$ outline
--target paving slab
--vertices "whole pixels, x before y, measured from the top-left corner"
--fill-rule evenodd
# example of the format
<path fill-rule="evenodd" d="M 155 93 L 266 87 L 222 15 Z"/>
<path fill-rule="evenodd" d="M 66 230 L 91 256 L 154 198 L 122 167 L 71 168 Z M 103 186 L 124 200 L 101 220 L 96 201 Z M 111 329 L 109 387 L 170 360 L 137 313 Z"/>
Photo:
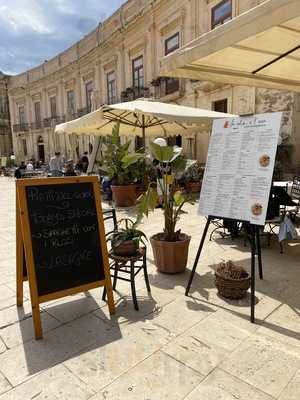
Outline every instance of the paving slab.
<path fill-rule="evenodd" d="M 43 340 L 33 340 L 8 350 L 0 355 L 0 370 L 14 386 L 19 384 L 27 380 L 34 375 L 75 356 L 89 347 L 93 345 L 97 348 L 103 347 L 111 341 L 120 340 L 120 332 L 116 329 L 112 330 L 106 323 L 93 315 L 89 314 L 44 334 Z"/>
<path fill-rule="evenodd" d="M 299 349 L 293 346 L 277 341 L 273 338 L 263 335 L 255 334 L 244 341 L 242 345 L 221 363 L 220 367 L 235 376 L 261 390 L 277 398 L 300 367 L 300 353 Z"/>
<path fill-rule="evenodd" d="M 49 314 L 57 320 L 63 323 L 66 323 L 81 317 L 97 309 L 101 306 L 105 306 L 105 303 L 99 303 L 95 301 L 92 297 L 84 295 L 84 293 L 76 295 L 66 297 L 50 303 L 44 303 L 40 306 L 47 311 L 48 315 Z"/>
<path fill-rule="evenodd" d="M 299 400 L 300 394 L 300 370 L 297 371 L 297 372 L 289 383 L 282 392 L 279 398 L 279 400 Z"/>
<path fill-rule="evenodd" d="M 161 352 L 157 352 L 124 374 L 117 380 L 95 395 L 91 400 L 160 400 L 181 400 L 199 384 L 204 377 L 186 366 Z"/>
<path fill-rule="evenodd" d="M 77 400 L 87 400 L 94 394 L 81 380 L 76 377 L 66 368 L 62 364 L 46 371 L 31 379 L 29 381 L 6 393 L 0 397 L 1 400 L 50 400 L 55 399 L 64 400 L 68 400 L 72 399 Z M 0 385 L 0 391 L 1 389 L 1 383 Z"/>
<path fill-rule="evenodd" d="M 4 353 L 7 349 L 7 348 L 4 342 L 1 338 L 0 336 L 0 354 Z"/>
<path fill-rule="evenodd" d="M 0 311 L 0 329 L 2 329 L 17 322 L 31 317 L 32 314 L 31 305 L 30 301 L 24 301 L 23 305 L 22 307 L 18 307 L 15 305 L 4 309 Z"/>
<path fill-rule="evenodd" d="M 32 317 L 27 318 L 17 322 L 1 329 L 0 330 L 0 336 L 5 344 L 6 344 L 7 348 L 11 348 L 20 345 L 29 341 L 34 338 L 34 327 Z M 45 333 L 49 331 L 58 327 L 61 323 L 46 312 L 42 312 L 41 315 L 41 320 L 43 328 L 43 332 Z"/>
<path fill-rule="evenodd" d="M 154 329 L 145 322 L 138 322 L 131 325 L 123 325 L 121 329 L 121 338 L 108 344 L 104 347 L 88 350 L 88 349 L 82 354 L 69 360 L 64 363 L 72 372 L 97 392 L 104 387 L 161 348 L 167 342 L 167 333 L 162 329 Z"/>
<path fill-rule="evenodd" d="M 151 314 L 155 314 L 160 313 L 163 307 L 180 297 L 180 293 L 170 289 L 167 285 L 163 285 L 159 287 L 152 286 L 151 293 L 147 293 L 146 287 L 137 291 L 137 298 L 139 306 L 139 311 L 135 310 L 131 294 L 127 295 L 123 295 L 118 292 L 113 292 L 120 296 L 119 297 L 116 301 L 116 314 L 112 316 L 109 315 L 108 307 L 104 307 L 94 312 L 96 316 L 112 323 L 113 324 L 130 324 L 138 321 L 151 319 Z"/>
<path fill-rule="evenodd" d="M 250 385 L 227 373 L 217 368 L 204 380 L 197 386 L 197 388 L 188 395 L 184 400 L 274 400 L 274 398 L 254 388 Z"/>
<path fill-rule="evenodd" d="M 8 391 L 12 388 L 12 386 L 4 376 L 0 373 L 0 398 L 2 397 L 1 394 L 2 394 Z"/>
<path fill-rule="evenodd" d="M 264 322 L 257 332 L 273 337 L 277 340 L 291 345 L 300 347 L 300 313 L 295 307 L 288 304 L 283 304 L 275 310 Z"/>

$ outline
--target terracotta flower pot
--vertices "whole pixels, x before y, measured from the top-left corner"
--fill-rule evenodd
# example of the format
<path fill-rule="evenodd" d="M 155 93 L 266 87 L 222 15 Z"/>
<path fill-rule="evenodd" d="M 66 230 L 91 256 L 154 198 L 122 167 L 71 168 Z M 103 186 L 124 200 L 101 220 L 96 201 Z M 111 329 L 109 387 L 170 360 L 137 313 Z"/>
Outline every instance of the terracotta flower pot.
<path fill-rule="evenodd" d="M 128 257 L 133 255 L 136 254 L 136 253 L 138 249 L 138 243 L 135 241 L 131 240 L 127 240 L 122 242 L 117 245 L 113 240 L 112 243 L 112 249 L 114 254 L 119 256 Z"/>
<path fill-rule="evenodd" d="M 202 183 L 203 182 L 199 181 L 197 182 L 188 182 L 187 185 L 187 190 L 192 193 L 196 193 L 200 192 Z"/>
<path fill-rule="evenodd" d="M 136 197 L 136 189 L 135 185 L 117 186 L 112 185 L 111 188 L 113 194 L 113 198 L 117 207 L 130 207 L 135 205 Z"/>
<path fill-rule="evenodd" d="M 154 261 L 158 271 L 161 272 L 171 274 L 179 273 L 185 271 L 188 257 L 188 253 L 189 245 L 191 237 L 187 235 L 182 233 L 180 236 L 180 241 L 174 242 L 167 242 L 159 239 L 162 234 L 160 233 L 151 237 L 150 240 L 153 249 Z"/>

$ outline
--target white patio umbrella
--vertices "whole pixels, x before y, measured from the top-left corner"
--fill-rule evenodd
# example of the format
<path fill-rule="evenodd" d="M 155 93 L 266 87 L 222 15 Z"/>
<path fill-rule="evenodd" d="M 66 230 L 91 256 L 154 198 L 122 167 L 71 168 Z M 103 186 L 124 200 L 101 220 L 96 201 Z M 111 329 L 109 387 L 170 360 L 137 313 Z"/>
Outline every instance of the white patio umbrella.
<path fill-rule="evenodd" d="M 120 123 L 120 136 L 142 136 L 145 142 L 145 136 L 154 137 L 182 134 L 200 126 L 204 127 L 210 123 L 213 119 L 217 118 L 236 117 L 235 115 L 208 110 L 146 100 L 135 100 L 135 101 L 120 103 L 102 107 L 80 118 L 56 126 L 55 132 L 62 133 L 73 134 L 71 133 L 104 136 L 111 134 L 114 125 L 118 120 Z"/>
<path fill-rule="evenodd" d="M 112 133 L 112 129 L 116 122 L 120 122 L 120 136 L 142 136 L 144 144 L 146 135 L 150 137 L 166 136 L 171 135 L 183 135 L 200 128 L 209 127 L 213 119 L 217 118 L 236 117 L 235 115 L 208 110 L 157 102 L 146 100 L 135 100 L 135 101 L 120 103 L 102 107 L 80 118 L 56 126 L 55 132 L 59 133 L 74 134 L 72 133 L 100 136 L 106 136 Z M 92 172 L 93 168 L 100 144 L 100 138 L 94 142 L 94 148 L 92 153 L 88 172 Z"/>

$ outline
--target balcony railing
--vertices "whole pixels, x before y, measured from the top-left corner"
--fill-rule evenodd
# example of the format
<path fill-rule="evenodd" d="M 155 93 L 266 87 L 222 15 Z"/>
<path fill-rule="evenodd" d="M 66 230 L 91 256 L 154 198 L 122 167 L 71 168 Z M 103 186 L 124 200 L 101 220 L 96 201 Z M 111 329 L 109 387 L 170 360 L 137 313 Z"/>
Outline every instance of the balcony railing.
<path fill-rule="evenodd" d="M 9 118 L 9 113 L 7 112 L 0 112 L 0 119 L 4 119 L 8 120 Z"/>
<path fill-rule="evenodd" d="M 27 123 L 23 123 L 19 124 L 14 124 L 13 127 L 14 132 L 25 132 L 29 131 L 29 124 Z"/>
<path fill-rule="evenodd" d="M 155 98 L 159 98 L 164 97 L 177 92 L 180 92 L 180 80 L 175 78 L 162 77 L 158 77 L 151 82 L 151 84 L 154 88 L 155 96 Z"/>
<path fill-rule="evenodd" d="M 121 102 L 131 101 L 142 97 L 146 98 L 150 97 L 150 91 L 148 87 L 130 87 L 125 90 L 126 91 L 121 92 Z"/>
<path fill-rule="evenodd" d="M 43 128 L 43 122 L 41 121 L 36 121 L 30 124 L 30 129 L 33 130 L 38 130 Z"/>
<path fill-rule="evenodd" d="M 44 128 L 48 128 L 55 127 L 55 125 L 65 122 L 65 116 L 55 116 L 57 117 L 52 117 L 46 118 L 44 119 L 43 124 Z"/>

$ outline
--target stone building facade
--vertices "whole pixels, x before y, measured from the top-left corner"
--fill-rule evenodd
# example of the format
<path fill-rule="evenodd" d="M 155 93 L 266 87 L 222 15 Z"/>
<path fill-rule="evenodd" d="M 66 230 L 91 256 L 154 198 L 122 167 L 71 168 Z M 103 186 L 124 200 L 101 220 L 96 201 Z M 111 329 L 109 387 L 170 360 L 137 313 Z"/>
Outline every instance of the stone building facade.
<path fill-rule="evenodd" d="M 13 151 L 12 144 L 12 138 L 10 122 L 9 106 L 8 93 L 7 84 L 8 86 L 8 76 L 4 75 L 0 70 L 0 157 L 3 156 L 7 157 L 11 155 Z"/>
<path fill-rule="evenodd" d="M 13 129 L 13 143 L 16 156 L 19 160 L 33 157 L 47 161 L 57 148 L 67 157 L 72 157 L 71 140 L 75 145 L 78 155 L 92 148 L 93 138 L 85 136 L 77 137 L 57 136 L 53 133 L 55 124 L 81 116 L 90 111 L 92 107 L 143 97 L 149 97 L 162 101 L 241 114 L 269 111 L 284 111 L 284 135 L 296 145 L 295 124 L 299 117 L 295 94 L 256 88 L 215 84 L 203 81 L 176 80 L 159 76 L 159 68 L 161 58 L 197 37 L 266 0 L 129 0 L 110 17 L 70 48 L 40 66 L 10 78 L 9 91 L 10 110 Z M 201 162 L 205 162 L 209 136 L 209 132 L 203 132 L 199 131 L 190 137 L 170 138 L 170 142 L 181 144 L 188 156 L 198 158 Z"/>

